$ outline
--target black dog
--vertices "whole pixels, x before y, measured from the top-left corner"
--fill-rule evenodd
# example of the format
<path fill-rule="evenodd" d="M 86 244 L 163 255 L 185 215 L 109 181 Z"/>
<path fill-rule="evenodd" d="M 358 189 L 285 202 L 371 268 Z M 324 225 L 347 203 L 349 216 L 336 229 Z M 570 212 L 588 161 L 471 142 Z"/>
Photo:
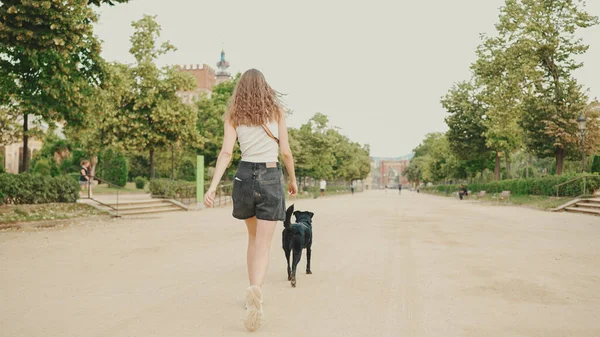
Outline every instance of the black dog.
<path fill-rule="evenodd" d="M 301 259 L 303 249 L 306 248 L 307 252 L 307 261 L 306 274 L 312 274 L 310 269 L 311 257 L 312 235 L 312 219 L 315 214 L 311 212 L 299 211 L 294 212 L 294 205 L 291 205 L 286 212 L 286 219 L 284 222 L 284 228 L 282 235 L 282 242 L 286 257 L 288 266 L 287 269 L 288 275 L 288 279 L 291 283 L 292 287 L 296 287 L 296 272 L 297 266 Z M 291 219 L 292 213 L 296 218 L 296 223 L 292 224 Z M 290 255 L 293 250 L 293 260 L 291 268 L 290 266 Z"/>

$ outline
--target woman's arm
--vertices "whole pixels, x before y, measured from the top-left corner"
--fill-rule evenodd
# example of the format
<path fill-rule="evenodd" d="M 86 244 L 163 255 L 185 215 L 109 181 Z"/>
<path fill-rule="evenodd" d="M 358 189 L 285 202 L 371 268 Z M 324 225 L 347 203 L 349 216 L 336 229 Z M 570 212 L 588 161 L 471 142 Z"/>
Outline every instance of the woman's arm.
<path fill-rule="evenodd" d="M 297 184 L 296 180 L 293 155 L 290 148 L 289 141 L 288 132 L 286 123 L 285 116 L 282 115 L 279 121 L 278 129 L 279 131 L 279 144 L 282 157 L 285 166 L 289 176 L 290 180 L 288 187 L 288 191 L 294 196 L 297 192 Z"/>
<path fill-rule="evenodd" d="M 237 136 L 235 128 L 228 121 L 224 121 L 224 133 L 223 144 L 217 160 L 214 174 L 209 188 L 205 197 L 205 204 L 210 207 L 212 207 L 214 200 L 214 195 L 220 181 L 225 171 L 231 160 L 233 150 Z"/>

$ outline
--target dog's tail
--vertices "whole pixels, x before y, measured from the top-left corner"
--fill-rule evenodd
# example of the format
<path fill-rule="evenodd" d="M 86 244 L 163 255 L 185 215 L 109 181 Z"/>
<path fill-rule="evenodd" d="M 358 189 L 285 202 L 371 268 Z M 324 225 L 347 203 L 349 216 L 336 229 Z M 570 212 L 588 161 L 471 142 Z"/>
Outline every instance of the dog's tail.
<path fill-rule="evenodd" d="M 294 212 L 294 206 L 293 204 L 287 209 L 286 213 L 286 217 L 284 222 L 284 226 L 285 228 L 289 228 L 291 224 L 291 218 Z"/>

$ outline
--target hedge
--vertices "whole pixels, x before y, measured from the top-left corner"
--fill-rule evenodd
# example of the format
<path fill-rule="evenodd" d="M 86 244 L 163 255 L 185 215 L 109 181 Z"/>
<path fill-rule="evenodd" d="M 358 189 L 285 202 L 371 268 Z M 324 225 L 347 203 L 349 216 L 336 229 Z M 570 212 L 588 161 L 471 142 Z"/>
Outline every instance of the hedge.
<path fill-rule="evenodd" d="M 538 178 L 504 180 L 485 183 L 479 183 L 465 184 L 466 188 L 474 193 L 481 191 L 489 193 L 499 193 L 503 191 L 509 191 L 514 195 L 527 195 L 556 196 L 556 185 L 566 182 L 577 177 L 576 175 L 563 175 L 561 176 L 550 176 Z M 559 196 L 576 197 L 584 194 L 584 180 L 582 179 L 565 185 L 560 188 L 559 192 Z M 460 184 L 452 184 L 450 185 L 439 185 L 422 188 L 423 191 L 430 191 L 440 193 L 452 193 L 458 191 Z M 588 178 L 586 189 L 588 194 L 600 188 L 600 176 L 597 178 Z"/>
<path fill-rule="evenodd" d="M 55 203 L 75 203 L 79 197 L 80 185 L 71 178 L 66 176 L 54 177 L 44 176 L 37 174 L 24 173 L 19 175 L 9 174 L 0 174 L 0 204 L 32 204 Z"/>
<path fill-rule="evenodd" d="M 152 197 L 173 198 L 181 198 L 185 197 L 190 198 L 195 198 L 196 194 L 196 184 L 184 181 L 176 181 L 165 179 L 156 179 L 150 181 L 149 187 Z"/>

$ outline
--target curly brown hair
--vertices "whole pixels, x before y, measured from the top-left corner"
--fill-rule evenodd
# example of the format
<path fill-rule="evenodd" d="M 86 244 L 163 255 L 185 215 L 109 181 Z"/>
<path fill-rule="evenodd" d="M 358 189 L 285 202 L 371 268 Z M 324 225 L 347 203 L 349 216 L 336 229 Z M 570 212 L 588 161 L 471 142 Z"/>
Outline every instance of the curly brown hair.
<path fill-rule="evenodd" d="M 224 119 L 229 121 L 235 127 L 240 125 L 257 126 L 274 121 L 278 122 L 282 116 L 283 108 L 280 100 L 281 94 L 274 90 L 267 82 L 263 74 L 258 69 L 250 69 L 245 72 L 238 81 L 225 114 Z"/>

